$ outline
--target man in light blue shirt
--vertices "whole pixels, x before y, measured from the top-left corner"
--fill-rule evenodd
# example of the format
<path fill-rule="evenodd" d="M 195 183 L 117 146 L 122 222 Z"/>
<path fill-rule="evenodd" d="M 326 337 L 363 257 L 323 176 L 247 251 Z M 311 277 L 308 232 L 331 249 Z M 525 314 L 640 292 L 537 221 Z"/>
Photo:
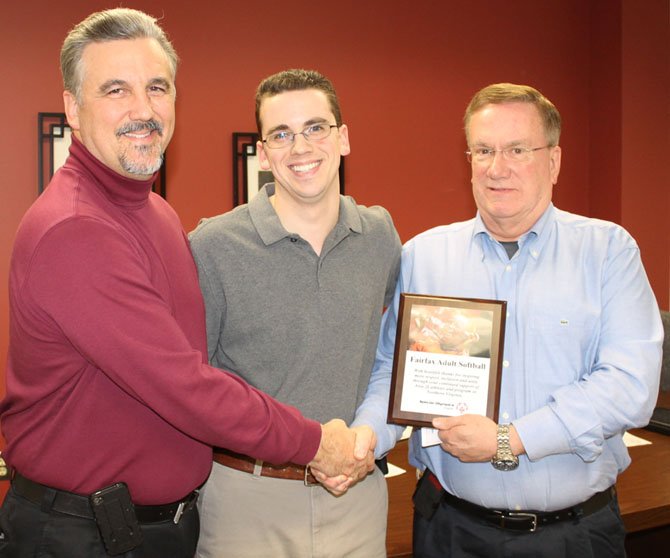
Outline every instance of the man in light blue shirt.
<path fill-rule="evenodd" d="M 470 415 L 434 419 L 441 444 L 422 448 L 420 431 L 413 434 L 410 444 L 410 462 L 424 472 L 415 497 L 414 558 L 472 556 L 566 556 L 624 556 L 624 528 L 613 487 L 618 476 L 631 462 L 622 438 L 625 430 L 647 424 L 657 398 L 663 333 L 658 307 L 641 262 L 639 249 L 633 238 L 617 224 L 571 214 L 554 207 L 550 199 L 561 168 L 560 116 L 553 104 L 534 88 L 510 84 L 495 84 L 480 90 L 471 101 L 464 118 L 477 215 L 470 221 L 434 228 L 415 237 L 404 246 L 401 272 L 393 305 L 385 314 L 375 365 L 368 392 L 353 424 L 371 424 L 377 433 L 378 456 L 392 448 L 402 428 L 385 424 L 400 292 L 507 301 L 499 425 L 484 416 Z"/>

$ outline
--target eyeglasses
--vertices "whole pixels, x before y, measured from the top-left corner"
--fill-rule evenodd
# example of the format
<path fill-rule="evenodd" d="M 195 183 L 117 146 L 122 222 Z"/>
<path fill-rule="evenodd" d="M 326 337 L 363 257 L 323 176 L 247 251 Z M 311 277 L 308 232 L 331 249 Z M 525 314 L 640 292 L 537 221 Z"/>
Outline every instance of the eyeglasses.
<path fill-rule="evenodd" d="M 536 151 L 549 148 L 554 146 L 549 145 L 535 148 L 527 148 L 516 146 L 500 150 L 496 150 L 485 147 L 481 147 L 471 150 L 465 152 L 468 162 L 480 164 L 489 164 L 493 162 L 496 153 L 500 153 L 505 160 L 509 162 L 518 163 L 529 162 L 532 158 L 532 154 Z"/>
<path fill-rule="evenodd" d="M 326 123 L 316 123 L 305 128 L 300 132 L 295 132 L 284 130 L 278 131 L 268 135 L 263 141 L 268 148 L 282 148 L 293 144 L 296 135 L 302 135 L 306 140 L 310 142 L 322 140 L 329 136 L 332 128 L 338 128 L 338 125 L 329 125 Z"/>

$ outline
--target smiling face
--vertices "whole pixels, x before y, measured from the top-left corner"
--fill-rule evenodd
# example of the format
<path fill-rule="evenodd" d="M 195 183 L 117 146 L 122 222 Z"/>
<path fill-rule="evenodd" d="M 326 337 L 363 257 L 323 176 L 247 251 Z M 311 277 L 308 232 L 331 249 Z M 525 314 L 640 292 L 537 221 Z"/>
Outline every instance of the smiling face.
<path fill-rule="evenodd" d="M 346 155 L 350 152 L 347 127 L 343 124 L 339 129 L 333 128 L 329 136 L 321 140 L 306 141 L 305 136 L 298 134 L 310 125 L 319 124 L 332 125 L 336 123 L 325 93 L 315 89 L 305 89 L 285 92 L 262 99 L 259 111 L 263 139 L 273 132 L 284 131 L 296 133 L 293 143 L 283 148 L 268 148 L 262 141 L 258 142 L 259 163 L 262 169 L 272 171 L 276 182 L 276 196 L 281 197 L 288 196 L 295 202 L 302 204 L 315 204 L 326 198 L 339 195 L 339 173 L 340 157 Z"/>
<path fill-rule="evenodd" d="M 516 240 L 533 226 L 551 202 L 553 186 L 557 180 L 560 169 L 561 149 L 557 146 L 532 152 L 528 161 L 520 162 L 509 162 L 498 152 L 492 161 L 483 163 L 472 162 L 472 184 L 474 198 L 481 216 L 490 233 L 500 241 Z M 473 114 L 469 123 L 468 135 L 470 149 L 485 148 L 500 150 L 512 147 L 535 148 L 549 145 L 537 108 L 532 103 L 516 103 L 489 104 Z"/>
<path fill-rule="evenodd" d="M 121 175 L 137 179 L 146 179 L 159 169 L 162 162 L 162 156 L 173 134 L 175 114 L 175 92 L 174 79 L 168 57 L 155 39 L 117 40 L 91 43 L 84 49 L 81 62 L 82 82 L 79 100 L 69 91 L 63 92 L 67 119 L 75 133 L 89 151 L 104 164 Z"/>

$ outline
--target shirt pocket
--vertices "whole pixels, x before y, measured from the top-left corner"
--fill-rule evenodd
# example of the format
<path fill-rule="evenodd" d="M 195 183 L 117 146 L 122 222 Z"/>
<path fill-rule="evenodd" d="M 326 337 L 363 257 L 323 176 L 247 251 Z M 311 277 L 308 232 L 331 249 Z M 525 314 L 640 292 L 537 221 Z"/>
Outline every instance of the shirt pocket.
<path fill-rule="evenodd" d="M 532 321 L 532 334 L 528 336 L 529 341 L 527 349 L 535 380 L 539 380 L 545 386 L 549 393 L 557 388 L 579 380 L 587 374 L 590 369 L 598 332 L 598 323 L 596 319 L 573 311 L 548 315 L 537 315 Z"/>

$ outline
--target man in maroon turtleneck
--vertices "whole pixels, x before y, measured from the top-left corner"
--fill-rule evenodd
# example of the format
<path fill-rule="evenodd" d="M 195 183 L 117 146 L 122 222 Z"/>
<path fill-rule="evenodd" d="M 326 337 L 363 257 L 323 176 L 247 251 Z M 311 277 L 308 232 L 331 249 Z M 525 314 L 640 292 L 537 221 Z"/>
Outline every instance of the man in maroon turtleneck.
<path fill-rule="evenodd" d="M 353 458 L 355 439 L 340 420 L 322 426 L 253 388 L 238 377 L 207 366 L 204 310 L 195 266 L 177 214 L 150 189 L 174 129 L 176 53 L 154 19 L 136 10 L 116 9 L 94 14 L 71 30 L 61 52 L 66 117 L 74 132 L 69 158 L 22 220 L 15 242 L 10 271 L 10 340 L 6 395 L 0 406 L 3 433 L 8 443 L 3 456 L 16 473 L 0 514 L 0 556 L 32 557 L 38 548 L 52 556 L 67 558 L 94 558 L 137 547 L 124 555 L 143 558 L 190 557 L 196 549 L 198 522 L 194 491 L 207 479 L 212 461 L 212 444 L 272 462 L 307 464 L 330 475 L 362 476 L 373 464 Z M 96 521 L 88 495 L 119 482 L 127 484 L 143 540 L 140 544 L 134 520 L 122 516 L 113 541 L 104 538 L 104 519 Z"/>

